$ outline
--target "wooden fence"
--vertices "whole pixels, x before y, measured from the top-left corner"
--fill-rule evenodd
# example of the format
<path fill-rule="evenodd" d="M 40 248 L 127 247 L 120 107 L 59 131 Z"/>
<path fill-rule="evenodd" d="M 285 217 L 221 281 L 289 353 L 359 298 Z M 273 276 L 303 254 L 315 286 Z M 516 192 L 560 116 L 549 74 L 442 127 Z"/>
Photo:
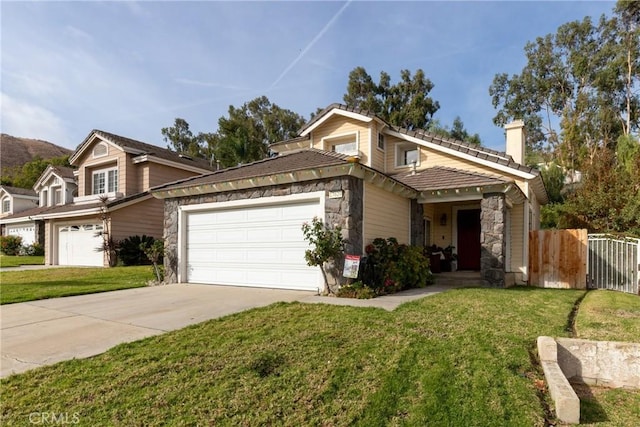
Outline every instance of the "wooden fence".
<path fill-rule="evenodd" d="M 586 289 L 587 282 L 588 238 L 587 229 L 573 229 L 569 230 L 537 230 L 529 232 L 529 284 L 547 288 L 561 288 Z"/>

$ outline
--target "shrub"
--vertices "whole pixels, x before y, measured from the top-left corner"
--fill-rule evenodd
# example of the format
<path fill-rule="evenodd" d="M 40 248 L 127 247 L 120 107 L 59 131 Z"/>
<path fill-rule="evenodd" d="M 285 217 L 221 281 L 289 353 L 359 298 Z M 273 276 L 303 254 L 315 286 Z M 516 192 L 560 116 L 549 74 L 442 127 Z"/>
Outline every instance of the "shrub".
<path fill-rule="evenodd" d="M 397 239 L 391 237 L 386 239 L 378 238 L 365 248 L 367 256 L 363 263 L 362 280 L 378 294 L 385 294 L 416 287 L 423 287 L 433 282 L 433 278 L 429 268 L 429 262 L 422 247 L 399 244 Z"/>
<path fill-rule="evenodd" d="M 41 244 L 37 243 L 34 243 L 30 245 L 22 246 L 22 247 L 20 251 L 20 255 L 27 256 L 43 256 L 44 254 L 44 248 Z"/>
<path fill-rule="evenodd" d="M 143 236 L 135 235 L 136 236 L 131 236 L 119 242 L 118 247 L 118 256 L 123 265 L 127 266 L 138 265 L 150 265 L 151 262 L 145 253 L 143 247 L 152 246 L 155 240 L 153 237 L 144 235 Z"/>
<path fill-rule="evenodd" d="M 22 237 L 18 236 L 10 235 L 5 236 L 0 236 L 0 251 L 6 255 L 13 256 L 18 255 L 22 247 Z"/>
<path fill-rule="evenodd" d="M 374 298 L 376 296 L 376 292 L 361 281 L 356 282 L 343 286 L 338 290 L 337 295 L 339 297 L 347 298 L 368 299 Z"/>

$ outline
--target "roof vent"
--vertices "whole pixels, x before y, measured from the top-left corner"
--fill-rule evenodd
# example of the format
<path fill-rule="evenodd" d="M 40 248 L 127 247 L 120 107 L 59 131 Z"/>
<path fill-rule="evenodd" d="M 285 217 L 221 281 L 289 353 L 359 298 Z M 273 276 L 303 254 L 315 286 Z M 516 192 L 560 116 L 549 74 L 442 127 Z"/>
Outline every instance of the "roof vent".
<path fill-rule="evenodd" d="M 179 157 L 182 158 L 189 160 L 193 160 L 194 159 L 190 156 L 185 154 L 179 154 Z"/>

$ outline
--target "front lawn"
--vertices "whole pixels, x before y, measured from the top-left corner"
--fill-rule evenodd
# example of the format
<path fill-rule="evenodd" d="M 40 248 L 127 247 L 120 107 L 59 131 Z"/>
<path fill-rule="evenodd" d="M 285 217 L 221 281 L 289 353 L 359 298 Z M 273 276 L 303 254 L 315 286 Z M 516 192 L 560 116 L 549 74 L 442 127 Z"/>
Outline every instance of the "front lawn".
<path fill-rule="evenodd" d="M 15 267 L 23 265 L 44 265 L 44 256 L 11 256 L 0 253 L 0 267 Z"/>
<path fill-rule="evenodd" d="M 588 293 L 580 306 L 576 320 L 576 330 L 579 338 L 606 341 L 619 341 L 640 342 L 640 296 L 615 291 L 597 290 Z"/>
<path fill-rule="evenodd" d="M 613 291 L 597 290 L 588 292 L 581 304 L 576 319 L 576 329 L 578 338 L 606 341 L 617 341 L 640 342 L 640 296 Z M 640 390 L 607 389 L 598 387 L 579 386 L 575 388 L 581 400 L 581 424 L 597 426 L 609 424 L 619 426 L 632 426 L 637 425 L 640 418 Z"/>
<path fill-rule="evenodd" d="M 551 416 L 541 386 L 542 375 L 536 361 L 536 338 L 541 335 L 567 336 L 568 316 L 582 291 L 529 289 L 459 289 L 403 305 L 395 311 L 314 304 L 282 303 L 222 318 L 137 342 L 122 345 L 94 358 L 64 362 L 2 379 L 2 425 L 27 425 L 30 412 L 51 412 L 77 415 L 80 425 L 301 425 L 374 426 L 397 425 L 424 426 L 542 426 Z"/>
<path fill-rule="evenodd" d="M 59 297 L 101 292 L 145 286 L 148 281 L 155 278 L 151 266 L 136 266 L 134 267 L 95 268 L 56 268 L 37 270 L 3 272 L 0 282 L 0 304 L 4 304 Z"/>

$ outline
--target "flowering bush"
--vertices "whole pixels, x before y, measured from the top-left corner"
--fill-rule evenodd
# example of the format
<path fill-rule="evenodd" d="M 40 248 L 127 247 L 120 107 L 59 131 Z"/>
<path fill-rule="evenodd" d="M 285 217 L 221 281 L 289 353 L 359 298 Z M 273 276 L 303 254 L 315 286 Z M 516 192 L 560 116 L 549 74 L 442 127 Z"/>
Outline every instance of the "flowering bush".
<path fill-rule="evenodd" d="M 8 235 L 6 236 L 0 236 L 0 251 L 6 255 L 13 256 L 18 255 L 22 247 L 22 237 L 18 236 Z"/>
<path fill-rule="evenodd" d="M 364 248 L 367 256 L 363 266 L 362 280 L 379 295 L 391 293 L 411 288 L 422 287 L 433 282 L 433 278 L 429 268 L 429 261 L 421 247 L 399 244 L 397 239 L 391 237 L 386 239 L 378 238 Z"/>

